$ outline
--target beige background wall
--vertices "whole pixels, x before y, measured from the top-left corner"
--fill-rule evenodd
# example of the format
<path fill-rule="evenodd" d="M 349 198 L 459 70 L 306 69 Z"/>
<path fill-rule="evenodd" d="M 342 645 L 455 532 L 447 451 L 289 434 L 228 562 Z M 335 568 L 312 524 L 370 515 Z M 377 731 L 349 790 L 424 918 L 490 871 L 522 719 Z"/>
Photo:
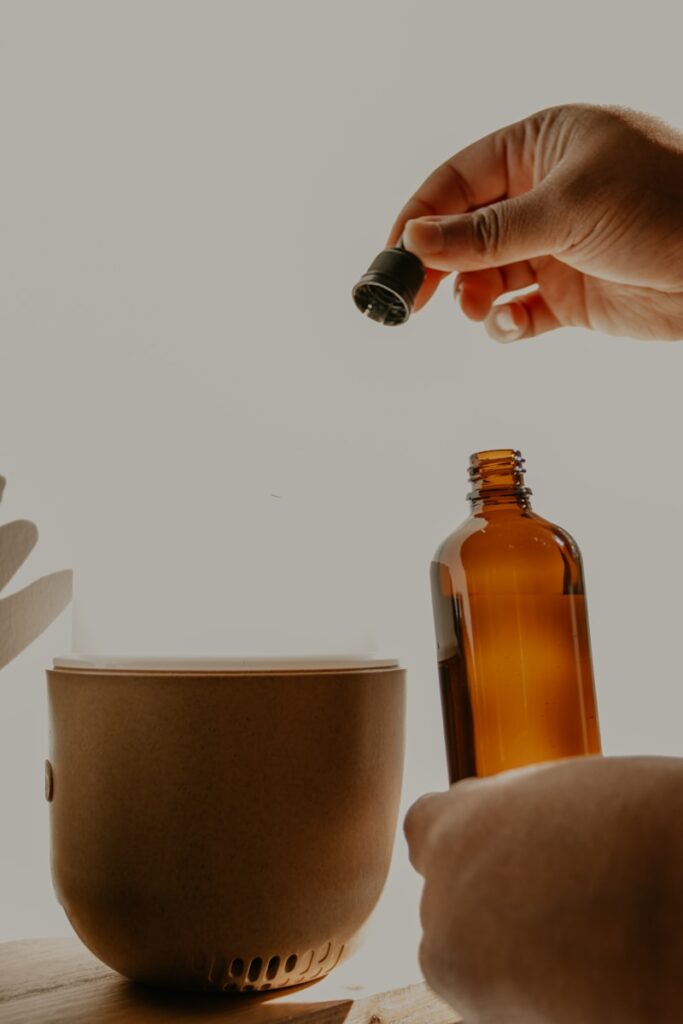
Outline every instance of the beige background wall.
<path fill-rule="evenodd" d="M 397 208 L 434 165 L 477 136 L 543 106 L 572 100 L 622 103 L 648 109 L 683 126 L 680 62 L 681 17 L 674 4 L 625 5 L 585 3 L 329 2 L 87 2 L 0 2 L 0 471 L 8 480 L 1 521 L 24 515 L 39 522 L 43 540 L 15 583 L 68 564 L 75 568 L 74 647 L 83 651 L 235 654 L 372 650 L 399 657 L 410 672 L 410 718 L 405 803 L 445 782 L 427 570 L 436 543 L 465 516 L 466 458 L 473 449 L 512 445 L 525 451 L 536 509 L 570 529 L 583 547 L 606 751 L 680 752 L 683 479 L 681 473 L 683 345 L 640 343 L 570 331 L 518 346 L 499 347 L 459 314 L 447 289 L 404 329 L 385 330 L 359 317 L 348 298 L 352 283 L 379 249 Z M 68 932 L 50 888 L 42 769 L 46 740 L 43 668 L 72 645 L 65 615 L 0 677 L 0 939 Z M 400 846 L 383 918 L 398 936 L 414 916 L 417 891 Z"/>

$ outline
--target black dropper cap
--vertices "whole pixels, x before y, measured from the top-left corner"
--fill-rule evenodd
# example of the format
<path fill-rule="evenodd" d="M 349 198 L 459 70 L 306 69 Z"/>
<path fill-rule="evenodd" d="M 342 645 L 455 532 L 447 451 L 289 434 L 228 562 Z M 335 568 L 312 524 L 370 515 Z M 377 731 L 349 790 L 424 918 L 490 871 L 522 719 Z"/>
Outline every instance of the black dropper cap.
<path fill-rule="evenodd" d="M 383 250 L 373 261 L 368 269 L 351 291 L 356 305 L 361 312 L 377 322 L 389 326 L 402 324 L 409 318 L 417 295 L 424 280 L 424 268 L 418 257 L 406 250 L 401 241 L 397 246 Z"/>

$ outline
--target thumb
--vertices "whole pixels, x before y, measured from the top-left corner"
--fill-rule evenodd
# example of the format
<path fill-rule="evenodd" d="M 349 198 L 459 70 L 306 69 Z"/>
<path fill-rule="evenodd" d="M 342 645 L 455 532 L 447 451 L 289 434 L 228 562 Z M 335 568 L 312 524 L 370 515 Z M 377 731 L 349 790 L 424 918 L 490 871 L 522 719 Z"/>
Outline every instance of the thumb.
<path fill-rule="evenodd" d="M 409 809 L 404 822 L 404 831 L 408 844 L 410 862 L 417 872 L 424 875 L 425 871 L 431 830 L 443 811 L 444 803 L 448 798 L 448 793 L 430 793 L 423 796 Z"/>
<path fill-rule="evenodd" d="M 500 266 L 536 257 L 554 254 L 563 250 L 568 244 L 569 219 L 561 214 L 557 187 L 547 187 L 547 179 L 541 185 L 515 198 L 503 200 L 468 213 L 450 216 L 431 216 L 408 221 L 403 232 L 403 245 L 429 267 L 443 271 L 468 271 Z"/>

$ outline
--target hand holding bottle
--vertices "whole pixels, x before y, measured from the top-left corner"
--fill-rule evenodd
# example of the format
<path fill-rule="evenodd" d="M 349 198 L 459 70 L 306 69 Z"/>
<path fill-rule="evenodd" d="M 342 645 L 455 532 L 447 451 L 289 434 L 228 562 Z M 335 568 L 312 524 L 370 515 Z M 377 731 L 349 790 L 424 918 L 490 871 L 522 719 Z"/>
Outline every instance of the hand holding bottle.
<path fill-rule="evenodd" d="M 683 1019 L 683 767 L 683 759 L 658 757 L 601 758 L 596 756 L 519 769 L 489 778 L 459 782 L 446 793 L 424 796 L 409 813 L 405 826 L 413 864 L 426 879 L 421 910 L 424 935 L 420 952 L 421 966 L 430 985 L 469 1021 L 491 1024 L 604 1024 L 608 1021 L 674 1023 Z"/>
<path fill-rule="evenodd" d="M 562 326 L 583 326 L 611 334 L 651 339 L 683 339 L 683 135 L 654 117 L 628 110 L 572 105 L 547 109 L 479 140 L 445 162 L 425 181 L 401 211 L 388 240 L 394 246 L 402 234 L 405 247 L 418 256 L 429 270 L 414 308 L 424 306 L 446 274 L 458 271 L 456 286 L 464 313 L 473 320 L 483 320 L 491 337 L 503 342 L 531 337 Z M 493 306 L 502 295 L 533 286 L 533 293 Z"/>

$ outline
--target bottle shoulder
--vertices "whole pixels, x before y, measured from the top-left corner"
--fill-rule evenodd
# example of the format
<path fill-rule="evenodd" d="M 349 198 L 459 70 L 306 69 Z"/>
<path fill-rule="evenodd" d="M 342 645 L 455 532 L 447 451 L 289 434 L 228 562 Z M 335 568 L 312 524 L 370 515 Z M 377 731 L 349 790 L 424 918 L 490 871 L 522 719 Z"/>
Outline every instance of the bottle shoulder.
<path fill-rule="evenodd" d="M 471 516 L 466 519 L 440 543 L 433 557 L 433 562 L 448 562 L 454 557 L 458 557 L 462 549 L 470 538 L 484 531 L 486 524 L 477 517 Z"/>
<path fill-rule="evenodd" d="M 472 515 L 445 539 L 435 553 L 434 563 L 448 568 L 453 583 L 464 588 L 493 589 L 503 586 L 528 586 L 534 589 L 583 589 L 583 577 L 580 551 L 576 542 L 567 530 L 531 511 L 515 509 Z"/>

